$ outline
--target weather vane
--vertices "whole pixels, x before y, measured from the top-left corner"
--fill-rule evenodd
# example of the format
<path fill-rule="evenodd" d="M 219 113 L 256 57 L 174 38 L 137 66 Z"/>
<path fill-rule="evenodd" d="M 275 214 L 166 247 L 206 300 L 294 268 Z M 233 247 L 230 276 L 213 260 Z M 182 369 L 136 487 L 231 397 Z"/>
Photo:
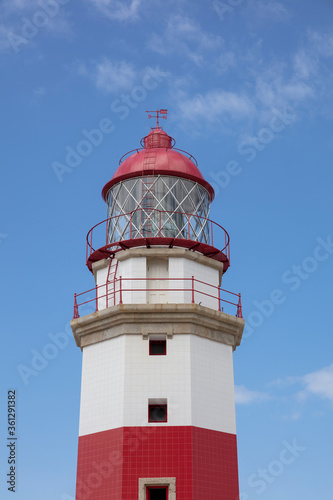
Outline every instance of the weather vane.
<path fill-rule="evenodd" d="M 161 114 L 163 119 L 167 119 L 167 109 L 162 109 L 158 110 L 158 109 L 155 111 L 146 111 L 148 114 L 148 119 L 155 118 L 157 119 L 157 127 L 155 128 L 159 128 L 159 117 Z M 153 113 L 156 113 L 156 115 L 151 114 Z"/>

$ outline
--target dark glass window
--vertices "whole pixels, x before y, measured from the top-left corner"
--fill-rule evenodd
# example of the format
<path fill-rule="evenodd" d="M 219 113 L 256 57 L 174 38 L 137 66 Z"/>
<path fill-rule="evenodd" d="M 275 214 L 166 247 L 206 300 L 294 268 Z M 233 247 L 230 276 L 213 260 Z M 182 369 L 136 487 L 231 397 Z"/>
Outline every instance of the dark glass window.
<path fill-rule="evenodd" d="M 147 490 L 147 500 L 168 500 L 168 488 L 166 487 L 148 487 Z"/>
<path fill-rule="evenodd" d="M 166 355 L 166 340 L 150 340 L 149 345 L 149 354 L 152 355 Z"/>
<path fill-rule="evenodd" d="M 167 422 L 167 405 L 165 404 L 149 404 L 148 409 L 148 421 L 151 422 Z"/>

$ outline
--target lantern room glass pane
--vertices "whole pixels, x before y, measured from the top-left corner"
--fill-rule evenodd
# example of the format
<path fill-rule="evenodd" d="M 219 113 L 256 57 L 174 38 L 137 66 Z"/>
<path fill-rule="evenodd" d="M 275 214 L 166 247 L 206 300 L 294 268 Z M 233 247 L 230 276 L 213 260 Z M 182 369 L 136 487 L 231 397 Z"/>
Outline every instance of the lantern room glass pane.
<path fill-rule="evenodd" d="M 122 181 L 110 189 L 107 196 L 108 212 L 108 242 L 114 242 L 127 239 L 152 237 L 183 238 L 209 243 L 209 224 L 204 220 L 209 216 L 210 201 L 209 194 L 205 188 L 194 181 L 170 176 L 144 176 Z"/>

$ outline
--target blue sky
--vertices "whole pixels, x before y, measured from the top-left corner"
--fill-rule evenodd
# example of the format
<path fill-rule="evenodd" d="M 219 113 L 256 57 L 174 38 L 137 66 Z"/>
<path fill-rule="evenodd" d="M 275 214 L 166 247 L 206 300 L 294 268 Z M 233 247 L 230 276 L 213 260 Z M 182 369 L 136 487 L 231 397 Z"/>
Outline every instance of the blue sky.
<path fill-rule="evenodd" d="M 153 124 L 147 120 L 145 109 L 168 108 L 168 118 L 163 128 L 177 140 L 177 147 L 191 152 L 198 160 L 200 169 L 217 193 L 210 215 L 227 229 L 231 238 L 231 266 L 224 278 L 223 287 L 242 293 L 246 327 L 243 343 L 234 354 L 241 499 L 310 500 L 332 496 L 332 416 L 333 408 L 332 319 L 333 229 L 332 225 L 333 87 L 333 6 L 331 1 L 237 0 L 216 1 L 104 0 L 61 1 L 3 0 L 0 5 L 1 125 L 1 213 L 0 238 L 2 307 L 1 394 L 1 498 L 11 498 L 4 479 L 8 471 L 6 407 L 7 390 L 17 390 L 18 420 L 17 500 L 74 500 L 81 369 L 81 353 L 72 340 L 68 325 L 72 316 L 73 293 L 89 289 L 94 281 L 85 266 L 85 236 L 90 227 L 107 216 L 100 191 L 112 175 L 122 154 L 136 147 Z"/>

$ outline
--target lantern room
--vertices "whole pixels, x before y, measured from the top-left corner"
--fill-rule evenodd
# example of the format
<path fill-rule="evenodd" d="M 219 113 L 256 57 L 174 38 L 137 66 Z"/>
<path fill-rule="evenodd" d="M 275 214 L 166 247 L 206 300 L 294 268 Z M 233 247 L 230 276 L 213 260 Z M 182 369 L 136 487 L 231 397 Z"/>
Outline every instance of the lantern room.
<path fill-rule="evenodd" d="M 175 140 L 166 133 L 159 124 L 159 115 L 166 116 L 166 110 L 156 111 L 157 124 L 140 143 L 142 147 L 129 151 L 119 160 L 119 165 L 112 178 L 103 188 L 102 195 L 107 205 L 107 220 L 94 227 L 88 235 L 87 263 L 90 270 L 93 262 L 108 257 L 121 249 L 145 246 L 155 246 L 180 247 L 199 252 L 214 259 L 224 263 L 224 272 L 229 268 L 229 235 L 223 228 L 209 219 L 210 204 L 214 197 L 214 191 L 211 185 L 205 180 L 198 167 L 196 159 L 190 154 L 175 147 Z M 214 232 L 225 244 L 221 250 L 214 247 Z M 99 232 L 107 236 L 104 245 L 96 244 Z"/>

